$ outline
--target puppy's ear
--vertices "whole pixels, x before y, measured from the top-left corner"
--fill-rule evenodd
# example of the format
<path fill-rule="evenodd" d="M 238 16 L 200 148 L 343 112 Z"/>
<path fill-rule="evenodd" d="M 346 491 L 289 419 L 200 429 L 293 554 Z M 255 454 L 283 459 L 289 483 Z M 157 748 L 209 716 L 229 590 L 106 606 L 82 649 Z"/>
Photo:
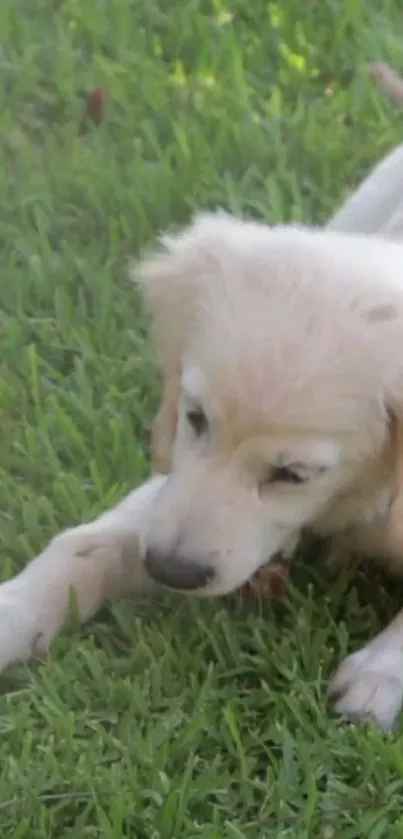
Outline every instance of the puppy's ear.
<path fill-rule="evenodd" d="M 388 536 L 391 546 L 398 551 L 403 551 L 403 421 L 392 416 L 391 425 L 392 442 L 395 466 L 395 479 L 389 518 Z"/>
<path fill-rule="evenodd" d="M 390 424 L 390 440 L 394 469 L 392 492 L 392 497 L 389 514 L 388 535 L 389 544 L 394 551 L 403 555 L 403 369 L 401 369 L 392 384 L 387 401 Z M 403 353 L 401 349 L 400 354 L 403 359 Z M 403 368 L 403 362 L 398 366 Z M 403 339 L 399 343 L 403 344 Z M 399 358 L 399 353 L 395 356 Z"/>
<path fill-rule="evenodd" d="M 160 248 L 132 267 L 131 277 L 141 288 L 152 318 L 153 335 L 163 372 L 182 357 L 187 347 L 189 335 L 192 335 L 196 316 L 202 302 L 217 282 L 217 276 L 224 270 L 233 240 L 238 230 L 237 223 L 222 211 L 198 215 L 191 224 L 176 235 L 165 235 L 160 238 Z"/>
<path fill-rule="evenodd" d="M 383 364 L 384 399 L 389 421 L 389 433 L 394 469 L 394 476 L 388 526 L 388 540 L 391 548 L 403 555 L 403 315 L 394 307 L 385 307 L 375 311 L 375 315 L 372 319 L 372 327 L 376 327 L 376 339 L 374 345 L 377 350 L 377 360 L 382 360 Z"/>
<path fill-rule="evenodd" d="M 192 332 L 194 320 L 201 296 L 208 286 L 216 255 L 218 235 L 217 230 L 220 226 L 221 214 L 209 214 L 196 217 L 195 221 L 175 236 L 165 235 L 160 238 L 160 248 L 150 254 L 131 268 L 131 278 L 141 288 L 152 319 L 152 331 L 161 366 L 164 373 L 182 358 L 187 344 L 188 337 Z"/>
<path fill-rule="evenodd" d="M 178 413 L 178 404 L 180 381 L 180 368 L 165 376 L 164 380 L 162 401 L 156 418 L 153 425 L 151 443 L 153 468 L 158 472 L 166 475 L 171 470 L 172 450 L 176 432 Z"/>
<path fill-rule="evenodd" d="M 185 277 L 180 261 L 176 258 L 175 243 L 165 238 L 164 248 L 146 258 L 133 269 L 133 278 L 141 287 L 151 315 L 151 328 L 159 363 L 163 376 L 163 392 L 161 404 L 153 426 L 151 441 L 153 467 L 157 472 L 168 473 L 171 467 L 171 453 L 176 431 L 181 368 L 182 359 L 186 344 L 186 337 L 191 317 L 189 294 Z"/>
<path fill-rule="evenodd" d="M 167 471 L 170 467 L 172 444 L 175 436 L 180 382 L 183 359 L 188 349 L 191 337 L 194 333 L 196 318 L 201 303 L 217 270 L 217 264 L 222 256 L 222 244 L 219 229 L 225 221 L 225 215 L 219 213 L 198 216 L 191 225 L 175 236 L 164 235 L 161 239 L 160 248 L 132 267 L 131 274 L 133 280 L 142 289 L 147 306 L 151 315 L 151 330 L 164 380 L 164 391 L 161 407 L 154 427 L 152 444 L 155 467 L 160 471 Z"/>
<path fill-rule="evenodd" d="M 185 274 L 176 253 L 175 241 L 165 238 L 161 250 L 150 255 L 133 268 L 133 278 L 143 291 L 145 300 L 151 315 L 151 329 L 159 363 L 163 376 L 163 392 L 161 404 L 153 426 L 151 439 L 152 461 L 155 470 L 167 474 L 171 467 L 171 453 L 176 431 L 181 367 L 191 315 L 191 302 Z"/>

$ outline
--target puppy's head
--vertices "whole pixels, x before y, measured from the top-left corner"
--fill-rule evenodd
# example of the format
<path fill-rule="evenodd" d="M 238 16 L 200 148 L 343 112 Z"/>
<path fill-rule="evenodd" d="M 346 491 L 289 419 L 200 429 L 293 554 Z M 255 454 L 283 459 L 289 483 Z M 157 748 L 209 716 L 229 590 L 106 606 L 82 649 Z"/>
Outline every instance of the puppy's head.
<path fill-rule="evenodd" d="M 149 529 L 146 564 L 150 574 L 172 588 L 208 595 L 227 593 L 244 583 L 259 567 L 284 548 L 302 527 L 313 524 L 352 482 L 365 461 L 380 453 L 387 435 L 388 408 L 401 373 L 393 356 L 397 349 L 396 312 L 391 306 L 386 279 L 383 287 L 378 276 L 387 260 L 384 250 L 393 246 L 375 244 L 371 253 L 369 240 L 295 228 L 272 228 L 220 214 L 200 217 L 177 238 L 164 238 L 162 250 L 145 261 L 135 270 L 152 312 L 154 336 L 165 381 L 164 396 L 154 435 L 157 469 L 172 472 L 156 502 Z"/>

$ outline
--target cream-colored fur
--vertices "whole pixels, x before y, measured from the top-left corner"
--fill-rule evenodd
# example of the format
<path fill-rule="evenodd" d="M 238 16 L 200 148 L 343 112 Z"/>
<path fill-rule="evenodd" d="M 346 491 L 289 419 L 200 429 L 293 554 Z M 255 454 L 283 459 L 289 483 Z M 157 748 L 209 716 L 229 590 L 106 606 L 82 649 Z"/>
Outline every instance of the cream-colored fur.
<path fill-rule="evenodd" d="M 45 648 L 67 617 L 70 587 L 75 590 L 80 616 L 87 620 L 107 597 L 151 589 L 161 581 L 179 580 L 186 569 L 186 586 L 197 596 L 216 596 L 236 589 L 277 552 L 289 549 L 303 526 L 336 537 L 348 548 L 372 554 L 403 570 L 403 540 L 400 531 L 403 388 L 403 245 L 403 147 L 399 147 L 376 169 L 324 230 L 288 226 L 274 227 L 236 219 L 222 213 L 202 215 L 177 236 L 165 237 L 160 251 L 146 259 L 136 270 L 153 317 L 153 332 L 165 381 L 165 394 L 154 437 L 157 467 L 171 473 L 153 478 L 96 521 L 60 534 L 20 575 L 0 587 L 0 668 Z M 343 664 L 331 685 L 340 712 L 359 717 L 372 716 L 385 728 L 392 724 L 403 702 L 403 616 L 399 616 L 386 631 Z M 192 568 L 209 572 L 199 587 L 195 586 Z"/>

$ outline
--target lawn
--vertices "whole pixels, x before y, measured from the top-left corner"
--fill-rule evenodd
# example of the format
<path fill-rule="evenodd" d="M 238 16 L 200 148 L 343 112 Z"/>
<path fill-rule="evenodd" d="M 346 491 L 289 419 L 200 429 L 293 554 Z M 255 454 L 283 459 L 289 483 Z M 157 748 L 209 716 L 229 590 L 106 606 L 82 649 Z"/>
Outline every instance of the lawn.
<path fill-rule="evenodd" d="M 402 116 L 368 78 L 364 65 L 369 58 L 403 66 L 403 21 L 398 0 L 378 2 L 219 0 L 4 0 L 0 5 L 1 284 L 0 289 L 1 548 L 3 578 L 24 565 L 61 527 L 86 520 L 113 503 L 148 474 L 148 434 L 160 387 L 139 298 L 127 279 L 126 263 L 165 226 L 186 220 L 195 208 L 221 206 L 272 221 L 289 220 L 323 221 L 369 166 L 402 137 Z M 263 606 L 179 601 L 119 603 L 81 631 L 59 637 L 46 664 L 13 668 L 0 679 L 0 836 L 5 838 L 200 839 L 394 839 L 403 836 L 403 727 L 384 737 L 372 725 L 359 730 L 332 715 L 325 700 L 326 679 L 348 648 L 356 648 L 390 617 L 397 601 L 382 587 L 332 577 L 317 565 L 313 551 L 307 554 L 284 600 Z M 100 124 L 82 120 L 87 94 L 100 86 L 106 95 Z"/>

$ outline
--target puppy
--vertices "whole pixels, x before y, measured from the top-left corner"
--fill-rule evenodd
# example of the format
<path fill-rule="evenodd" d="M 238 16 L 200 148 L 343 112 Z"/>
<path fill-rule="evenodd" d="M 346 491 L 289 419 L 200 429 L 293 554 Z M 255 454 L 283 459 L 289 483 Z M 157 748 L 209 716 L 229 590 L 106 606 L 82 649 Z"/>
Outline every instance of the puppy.
<path fill-rule="evenodd" d="M 164 395 L 154 434 L 155 464 L 161 472 L 97 520 L 60 534 L 23 572 L 0 587 L 0 668 L 46 649 L 67 616 L 70 588 L 74 590 L 81 619 L 89 618 L 107 597 L 165 588 L 195 596 L 210 597 L 226 594 L 243 585 L 267 560 L 293 547 L 302 527 L 337 538 L 346 549 L 377 556 L 398 570 L 403 567 L 402 501 L 403 327 L 403 227 L 403 146 L 378 166 L 325 230 L 291 226 L 271 227 L 220 213 L 202 215 L 176 236 L 164 236 L 160 250 L 146 258 L 134 271 L 151 311 L 153 334 L 164 378 Z M 343 663 L 329 688 L 339 711 L 354 718 L 372 717 L 384 728 L 391 727 L 403 703 L 403 611 L 383 633 Z"/>

